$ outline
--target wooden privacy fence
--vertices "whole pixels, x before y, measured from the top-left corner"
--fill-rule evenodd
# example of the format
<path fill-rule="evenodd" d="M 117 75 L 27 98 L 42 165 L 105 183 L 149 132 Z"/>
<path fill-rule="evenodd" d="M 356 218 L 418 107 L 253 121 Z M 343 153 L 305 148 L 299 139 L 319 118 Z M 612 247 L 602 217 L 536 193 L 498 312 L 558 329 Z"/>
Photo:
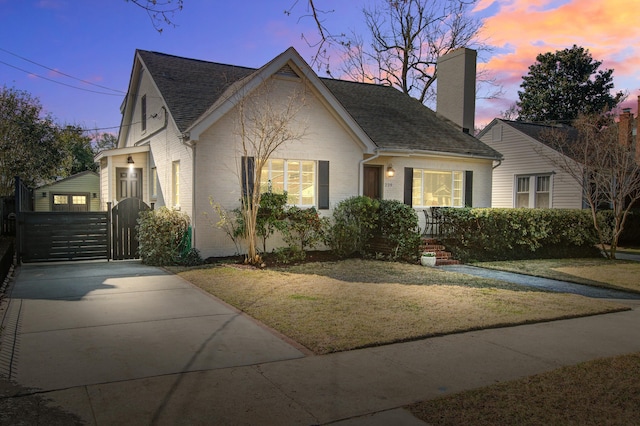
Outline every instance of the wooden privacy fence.
<path fill-rule="evenodd" d="M 26 262 L 74 260 L 109 259 L 110 246 L 109 235 L 109 212 L 21 212 L 18 219 L 19 233 L 20 260 Z"/>
<path fill-rule="evenodd" d="M 16 249 L 19 262 L 59 261 L 64 260 L 129 259 L 139 259 L 137 233 L 137 219 L 141 211 L 149 210 L 149 206 L 137 198 L 128 198 L 122 200 L 111 209 L 111 203 L 107 203 L 108 207 L 107 211 L 91 212 L 34 212 L 29 191 L 19 178 L 16 178 L 16 195 L 15 202 L 16 214 Z"/>

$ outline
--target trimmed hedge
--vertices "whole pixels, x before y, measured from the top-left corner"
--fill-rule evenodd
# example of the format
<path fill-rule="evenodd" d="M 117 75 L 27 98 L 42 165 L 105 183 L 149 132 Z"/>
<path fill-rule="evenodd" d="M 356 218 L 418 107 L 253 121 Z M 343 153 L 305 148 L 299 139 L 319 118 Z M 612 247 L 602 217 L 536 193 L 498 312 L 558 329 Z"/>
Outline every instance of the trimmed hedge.
<path fill-rule="evenodd" d="M 387 240 L 392 246 L 394 250 L 390 254 L 390 259 L 394 259 L 414 260 L 418 257 L 421 240 L 417 213 L 413 208 L 397 200 L 381 200 L 378 211 L 378 223 L 380 236 Z"/>
<path fill-rule="evenodd" d="M 333 212 L 333 222 L 327 233 L 327 243 L 337 256 L 348 257 L 357 253 L 362 256 L 383 254 L 393 260 L 414 260 L 418 257 L 420 238 L 417 214 L 413 208 L 399 201 L 393 200 L 374 200 L 364 196 L 355 196 L 338 203 Z M 381 247 L 385 248 L 384 253 L 376 253 Z"/>
<path fill-rule="evenodd" d="M 466 261 L 480 261 L 545 258 L 590 257 L 601 256 L 596 246 L 598 240 L 589 210 L 538 209 L 456 208 L 442 208 L 442 213 L 444 221 L 442 241 L 457 258 Z"/>

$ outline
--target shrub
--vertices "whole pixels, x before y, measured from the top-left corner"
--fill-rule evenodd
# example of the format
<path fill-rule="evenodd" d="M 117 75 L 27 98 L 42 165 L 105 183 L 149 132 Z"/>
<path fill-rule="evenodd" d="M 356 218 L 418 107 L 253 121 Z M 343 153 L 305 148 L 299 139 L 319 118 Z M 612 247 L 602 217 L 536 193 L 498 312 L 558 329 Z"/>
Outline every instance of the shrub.
<path fill-rule="evenodd" d="M 332 250 L 340 257 L 347 257 L 356 253 L 364 255 L 370 239 L 377 227 L 377 211 L 380 205 L 378 201 L 364 196 L 355 196 L 342 201 L 337 204 L 333 212 L 333 223 L 328 232 L 327 237 L 327 243 Z"/>
<path fill-rule="evenodd" d="M 139 245 L 139 252 L 143 263 L 158 266 L 180 264 L 182 259 L 186 257 L 186 261 L 193 262 L 196 257 L 197 251 L 193 252 L 191 246 L 189 219 L 187 215 L 176 210 L 162 207 L 158 209 L 141 212 L 137 222 Z"/>
<path fill-rule="evenodd" d="M 286 212 L 285 226 L 281 228 L 283 235 L 283 239 L 288 246 L 289 254 L 297 259 L 304 259 L 306 250 L 317 246 L 325 240 L 325 233 L 328 226 L 328 219 L 320 217 L 315 208 L 301 209 L 295 206 L 291 206 Z"/>
<path fill-rule="evenodd" d="M 285 208 L 287 201 L 287 192 L 279 194 L 270 191 L 265 193 L 261 194 L 261 199 L 256 221 L 256 234 L 262 239 L 263 245 L 263 252 L 266 252 L 266 240 L 277 230 L 282 231 L 286 225 L 285 219 L 286 213 Z"/>
<path fill-rule="evenodd" d="M 456 257 L 463 260 L 500 260 L 517 259 L 596 256 L 600 253 L 595 247 L 597 240 L 589 210 L 535 209 L 443 208 L 443 241 Z"/>
<path fill-rule="evenodd" d="M 389 255 L 394 260 L 398 259 L 415 260 L 419 254 L 420 238 L 418 220 L 418 216 L 413 208 L 397 200 L 380 200 L 377 212 L 378 222 L 378 228 L 381 236 L 386 239 L 393 247 L 393 252 Z"/>

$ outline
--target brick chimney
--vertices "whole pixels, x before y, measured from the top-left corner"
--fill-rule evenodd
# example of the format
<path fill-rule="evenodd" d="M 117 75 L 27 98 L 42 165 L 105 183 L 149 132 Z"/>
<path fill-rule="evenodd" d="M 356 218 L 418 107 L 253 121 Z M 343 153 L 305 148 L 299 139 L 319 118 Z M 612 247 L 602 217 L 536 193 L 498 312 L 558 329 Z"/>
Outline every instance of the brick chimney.
<path fill-rule="evenodd" d="M 459 48 L 439 57 L 437 65 L 437 100 L 436 112 L 458 125 L 464 132 L 473 134 L 475 119 L 476 63 L 477 51 L 466 48 Z"/>
<path fill-rule="evenodd" d="M 618 131 L 619 129 L 619 136 L 618 134 L 620 144 L 624 146 L 628 146 L 631 144 L 632 132 L 632 124 L 633 116 L 631 112 L 631 108 L 624 108 L 619 118 Z"/>

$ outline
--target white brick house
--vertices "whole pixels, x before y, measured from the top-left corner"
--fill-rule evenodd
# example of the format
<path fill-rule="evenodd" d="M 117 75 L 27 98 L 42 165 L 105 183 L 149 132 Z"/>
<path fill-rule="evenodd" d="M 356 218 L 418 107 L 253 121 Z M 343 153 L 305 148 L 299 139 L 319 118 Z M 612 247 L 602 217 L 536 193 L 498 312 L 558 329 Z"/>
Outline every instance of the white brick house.
<path fill-rule="evenodd" d="M 319 78 L 294 49 L 290 48 L 259 69 L 232 66 L 140 50 L 136 51 L 128 93 L 122 107 L 123 116 L 117 148 L 99 154 L 102 202 L 116 202 L 131 195 L 154 205 L 179 208 L 190 216 L 193 228 L 193 244 L 204 257 L 235 254 L 235 246 L 222 231 L 212 226 L 210 198 L 228 210 L 239 207 L 242 189 L 240 183 L 241 160 L 238 109 L 243 100 L 269 96 L 269 103 L 285 103 L 292 93 L 304 93 L 295 125 L 304 126 L 306 135 L 300 140 L 287 143 L 272 155 L 265 177 L 272 180 L 275 189 L 287 189 L 291 203 L 305 207 L 315 206 L 323 216 L 329 216 L 337 202 L 356 195 L 404 201 L 420 211 L 432 205 L 490 207 L 492 164 L 501 158 L 499 153 L 413 99 L 390 87 Z M 269 84 L 268 92 L 259 88 Z"/>

